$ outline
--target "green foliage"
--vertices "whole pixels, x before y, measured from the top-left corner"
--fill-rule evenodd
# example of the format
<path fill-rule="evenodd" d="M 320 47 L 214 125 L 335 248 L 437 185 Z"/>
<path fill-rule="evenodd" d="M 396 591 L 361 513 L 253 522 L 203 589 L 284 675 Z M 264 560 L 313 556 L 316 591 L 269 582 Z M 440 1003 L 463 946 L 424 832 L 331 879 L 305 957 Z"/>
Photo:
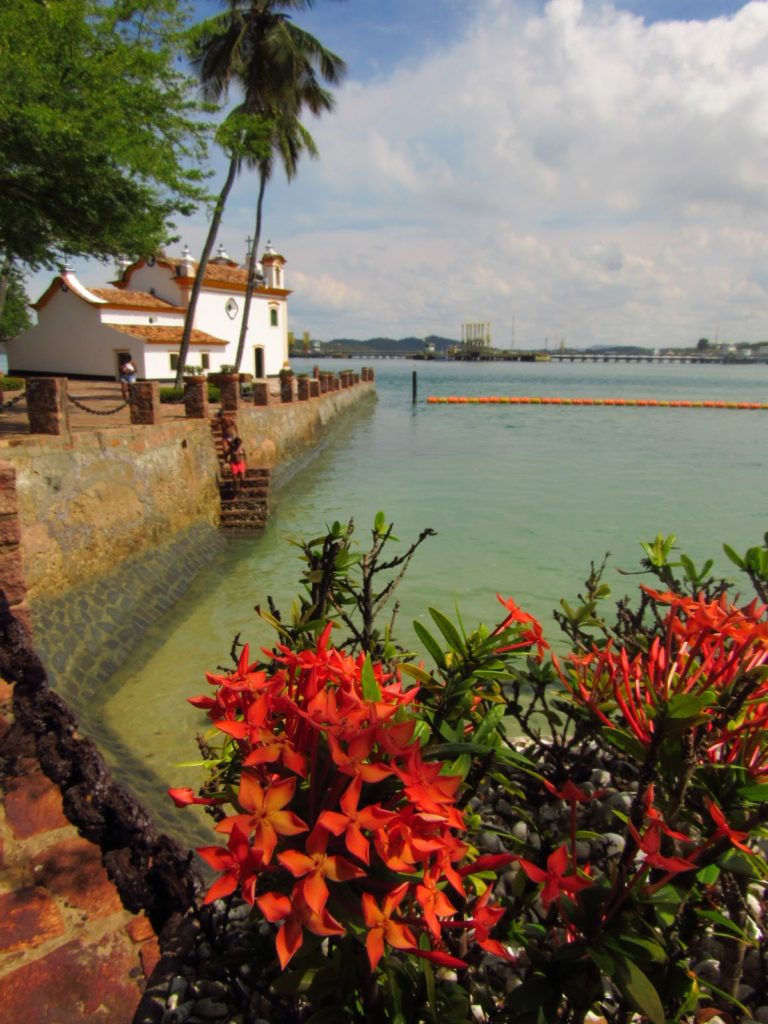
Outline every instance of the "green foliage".
<path fill-rule="evenodd" d="M 159 398 L 161 403 L 169 404 L 174 403 L 181 403 L 183 400 L 183 387 L 178 387 L 166 386 L 159 389 Z"/>
<path fill-rule="evenodd" d="M 304 944 L 275 987 L 312 1021 L 513 1022 L 517 1024 L 583 1024 L 588 1014 L 618 1024 L 639 1018 L 655 1024 L 704 1020 L 715 1014 L 752 1015 L 764 994 L 743 995 L 744 952 L 753 949 L 762 964 L 768 953 L 764 840 L 768 827 L 768 619 L 760 603 L 734 604 L 728 581 L 709 577 L 711 561 L 698 567 L 663 534 L 643 544 L 642 570 L 650 583 L 609 610 L 603 564 L 592 569 L 578 600 L 562 603 L 557 618 L 573 648 L 567 656 L 549 657 L 540 624 L 511 600 L 499 598 L 505 612 L 497 626 L 467 629 L 461 619 L 430 606 L 427 620 L 413 623 L 427 661 L 398 647 L 390 624 L 383 630 L 375 623 L 428 530 L 401 555 L 392 555 L 393 527 L 380 512 L 372 525 L 368 550 L 357 550 L 353 523 L 333 523 L 323 536 L 295 542 L 303 562 L 302 592 L 285 620 L 271 600 L 264 615 L 280 636 L 267 664 L 250 666 L 242 653 L 231 692 L 214 707 L 228 715 L 253 674 L 255 693 L 268 693 L 261 671 L 315 679 L 332 665 L 356 666 L 364 702 L 379 708 L 387 681 L 418 688 L 407 710 L 419 719 L 412 734 L 425 765 L 462 779 L 455 795 L 464 817 L 464 847 L 454 860 L 476 895 L 490 896 L 487 931 L 473 925 L 484 955 L 467 948 L 464 903 L 440 927 L 439 954 L 462 958 L 468 966 L 453 976 L 392 947 L 371 973 L 360 953 L 366 930 L 359 917 L 345 936 L 322 944 L 305 929 Z M 753 581 L 764 582 L 764 547 L 727 555 Z M 486 863 L 471 869 L 489 834 L 503 850 L 504 878 Z M 255 766 L 265 759 L 271 733 L 236 753 Z M 232 792 L 229 754 L 208 793 Z M 380 890 L 381 878 L 359 883 L 385 893 L 414 876 L 402 870 Z M 240 742 L 253 726 L 227 720 L 218 727 Z M 349 631 L 343 643 L 331 638 L 331 624 Z M 716 977 L 698 971 L 704 962 L 715 963 Z M 417 927 L 412 906 L 407 917 L 391 919 Z M 264 720 L 261 712 L 243 718 L 255 727 Z M 405 707 L 391 722 L 405 723 Z M 393 794 L 386 782 L 376 795 Z"/>
<path fill-rule="evenodd" d="M 173 217 L 191 212 L 204 195 L 200 169 L 206 129 L 189 92 L 189 79 L 178 70 L 177 58 L 185 16 L 184 8 L 169 0 L 133 0 L 129 3 L 109 3 L 104 0 L 17 0 L 0 6 L 0 252 L 31 267 L 54 265 L 63 252 L 106 258 L 122 254 L 137 256 L 154 251 L 173 235 Z"/>
<path fill-rule="evenodd" d="M 0 343 L 5 342 L 15 337 L 32 326 L 32 320 L 29 310 L 29 298 L 24 287 L 24 279 L 17 267 L 10 267 L 9 272 L 7 290 L 4 303 L 0 303 Z"/>

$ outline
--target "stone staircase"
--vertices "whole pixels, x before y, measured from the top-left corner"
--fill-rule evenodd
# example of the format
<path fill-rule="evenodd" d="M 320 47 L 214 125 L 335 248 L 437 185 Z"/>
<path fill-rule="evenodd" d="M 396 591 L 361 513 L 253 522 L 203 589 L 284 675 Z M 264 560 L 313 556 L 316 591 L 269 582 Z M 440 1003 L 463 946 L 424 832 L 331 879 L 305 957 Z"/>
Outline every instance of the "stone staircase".
<path fill-rule="evenodd" d="M 270 501 L 271 469 L 267 468 L 247 468 L 245 477 L 237 493 L 228 464 L 225 459 L 221 417 L 212 417 L 211 427 L 214 444 L 219 462 L 220 528 L 230 536 L 248 536 L 263 529 L 269 517 Z"/>

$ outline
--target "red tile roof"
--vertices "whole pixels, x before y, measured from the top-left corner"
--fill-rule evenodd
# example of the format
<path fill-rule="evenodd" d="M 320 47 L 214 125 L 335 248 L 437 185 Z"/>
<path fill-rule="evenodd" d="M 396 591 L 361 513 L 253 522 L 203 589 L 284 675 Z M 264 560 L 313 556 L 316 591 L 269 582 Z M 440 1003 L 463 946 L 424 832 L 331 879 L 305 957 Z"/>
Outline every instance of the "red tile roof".
<path fill-rule="evenodd" d="M 181 341 L 183 327 L 162 327 L 146 325 L 133 325 L 109 324 L 110 328 L 143 339 L 147 344 L 170 345 L 178 345 Z M 218 346 L 226 346 L 229 342 L 197 329 L 193 329 L 191 335 L 191 344 L 195 345 Z"/>
<path fill-rule="evenodd" d="M 147 292 L 131 291 L 108 288 L 89 288 L 88 291 L 112 305 L 129 306 L 157 309 L 176 309 L 180 308 L 171 303 Z"/>

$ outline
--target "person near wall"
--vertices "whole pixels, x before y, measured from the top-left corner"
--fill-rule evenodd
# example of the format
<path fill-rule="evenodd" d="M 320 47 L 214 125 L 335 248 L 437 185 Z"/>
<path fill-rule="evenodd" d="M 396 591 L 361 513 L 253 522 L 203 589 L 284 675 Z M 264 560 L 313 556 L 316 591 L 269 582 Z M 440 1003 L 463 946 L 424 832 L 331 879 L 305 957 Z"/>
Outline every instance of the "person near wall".
<path fill-rule="evenodd" d="M 136 383 L 136 369 L 132 361 L 132 357 L 129 353 L 119 367 L 119 377 L 121 385 L 122 394 L 125 401 L 128 401 L 129 395 L 129 384 Z"/>
<path fill-rule="evenodd" d="M 246 473 L 246 459 L 244 446 L 241 438 L 237 436 L 234 423 L 230 420 L 223 423 L 223 443 L 224 455 L 229 465 L 232 475 L 235 493 L 239 493 Z"/>

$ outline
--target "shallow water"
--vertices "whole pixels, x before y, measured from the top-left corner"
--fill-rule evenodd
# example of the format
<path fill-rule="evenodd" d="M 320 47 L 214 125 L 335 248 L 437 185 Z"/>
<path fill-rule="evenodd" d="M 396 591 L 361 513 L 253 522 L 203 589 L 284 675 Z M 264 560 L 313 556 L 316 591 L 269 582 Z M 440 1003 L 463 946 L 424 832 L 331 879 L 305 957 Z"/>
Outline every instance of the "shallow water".
<path fill-rule="evenodd" d="M 501 610 L 494 593 L 512 596 L 554 631 L 550 612 L 561 596 L 575 597 L 592 561 L 612 552 L 608 580 L 621 593 L 636 581 L 620 576 L 614 567 L 637 568 L 641 540 L 676 532 L 682 549 L 698 562 L 711 555 L 724 575 L 732 570 L 720 547 L 725 540 L 738 550 L 759 542 L 768 525 L 765 455 L 768 439 L 768 412 L 722 410 L 536 406 L 427 406 L 428 394 L 509 394 L 743 401 L 768 401 L 768 367 L 640 364 L 473 364 L 376 361 L 378 403 L 350 417 L 308 466 L 280 490 L 275 516 L 261 539 L 229 542 L 223 554 L 198 578 L 186 597 L 152 627 L 129 664 L 104 687 L 97 710 L 104 722 L 145 765 L 140 779 L 130 779 L 147 805 L 163 807 L 165 786 L 195 784 L 195 769 L 173 767 L 196 756 L 193 734 L 205 721 L 183 698 L 206 690 L 203 672 L 226 664 L 234 633 L 256 645 L 272 639 L 252 608 L 271 594 L 285 608 L 296 590 L 300 564 L 286 537 L 317 536 L 332 520 L 354 517 L 363 538 L 379 508 L 394 522 L 403 547 L 428 525 L 438 533 L 421 547 L 400 590 L 399 636 L 410 643 L 412 619 L 428 620 L 427 605 L 434 604 L 451 614 L 457 604 L 466 625 L 495 621 Z M 418 372 L 419 403 L 411 403 L 411 374 Z M 185 817 L 170 809 L 163 825 Z M 323 368 L 339 369 L 349 364 L 323 362 Z"/>

